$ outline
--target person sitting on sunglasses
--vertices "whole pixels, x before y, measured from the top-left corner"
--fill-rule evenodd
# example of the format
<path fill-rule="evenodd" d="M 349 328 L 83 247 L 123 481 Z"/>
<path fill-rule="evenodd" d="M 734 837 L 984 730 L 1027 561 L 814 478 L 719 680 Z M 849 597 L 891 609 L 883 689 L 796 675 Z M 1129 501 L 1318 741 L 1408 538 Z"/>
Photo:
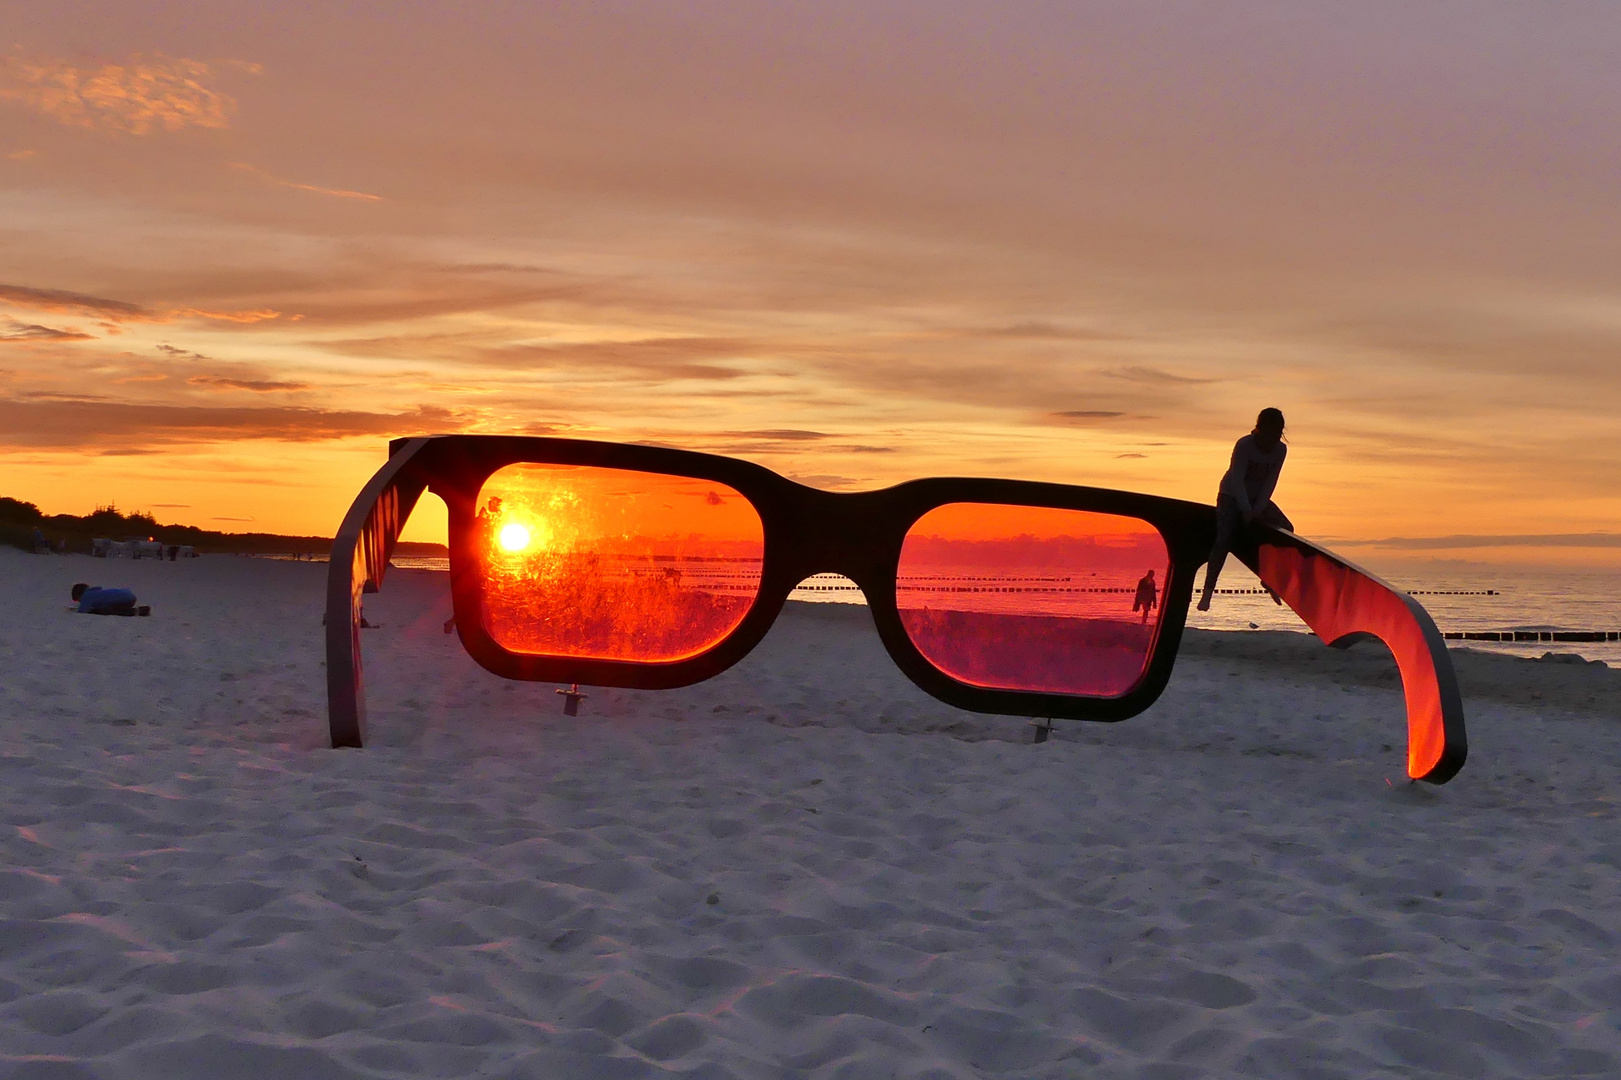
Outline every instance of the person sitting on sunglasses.
<path fill-rule="evenodd" d="M 80 613 L 125 616 L 150 616 L 150 607 L 146 605 L 137 606 L 135 593 L 129 588 L 92 586 L 82 583 L 72 585 L 71 597 L 78 605 L 76 610 Z"/>
<path fill-rule="evenodd" d="M 1220 574 L 1235 538 L 1255 522 L 1293 532 L 1293 524 L 1271 499 L 1289 448 L 1282 440 L 1285 429 L 1285 418 L 1278 408 L 1265 408 L 1259 414 L 1252 433 L 1239 439 L 1234 447 L 1229 468 L 1220 482 L 1217 500 L 1217 534 L 1208 562 L 1202 595 L 1196 608 L 1207 612 Z"/>

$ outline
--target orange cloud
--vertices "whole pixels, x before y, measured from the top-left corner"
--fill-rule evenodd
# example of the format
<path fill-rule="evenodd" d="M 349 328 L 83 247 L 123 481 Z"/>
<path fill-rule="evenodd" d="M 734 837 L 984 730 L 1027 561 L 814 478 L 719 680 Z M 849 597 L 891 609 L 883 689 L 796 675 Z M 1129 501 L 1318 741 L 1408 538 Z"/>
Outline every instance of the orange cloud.
<path fill-rule="evenodd" d="M 732 380 L 748 374 L 743 366 L 725 366 L 724 360 L 744 360 L 768 351 L 767 344 L 756 339 L 694 336 L 546 343 L 480 342 L 473 336 L 429 334 L 325 342 L 332 351 L 357 357 L 392 358 L 404 355 L 451 364 L 486 367 L 510 372 L 579 370 L 599 376 L 606 371 L 629 371 L 660 382 L 679 379 Z"/>
<path fill-rule="evenodd" d="M 295 391 L 311 389 L 309 383 L 292 381 L 243 379 L 214 376 L 195 376 L 187 380 L 188 385 L 201 386 L 222 390 L 243 390 L 259 393 L 266 393 L 282 391 Z"/>
<path fill-rule="evenodd" d="M 165 322 L 175 318 L 199 318 L 243 324 L 249 324 L 282 318 L 283 312 L 267 308 L 234 311 L 217 311 L 187 307 L 158 311 L 132 303 L 64 290 L 44 289 L 0 283 L 0 301 L 40 311 L 88 313 L 117 322 Z M 293 316 L 291 321 L 298 321 L 302 316 Z"/>
<path fill-rule="evenodd" d="M 14 319 L 6 318 L 0 321 L 0 342 L 63 341 L 91 340 L 93 336 L 76 330 L 55 328 L 37 324 L 26 324 Z"/>
<path fill-rule="evenodd" d="M 182 349 L 167 343 L 162 343 L 156 346 L 156 350 L 178 360 L 187 360 L 204 361 L 212 358 L 195 351 Z"/>
<path fill-rule="evenodd" d="M 228 167 L 249 173 L 276 185 L 329 196 L 375 202 L 385 201 L 379 195 L 351 190 L 330 188 L 297 182 L 280 177 L 254 166 L 239 162 L 229 162 Z"/>
<path fill-rule="evenodd" d="M 269 438 L 287 442 L 316 442 L 365 435 L 403 435 L 460 428 L 460 419 L 448 409 L 425 407 L 399 414 L 297 407 L 206 407 L 112 401 L 100 396 L 37 392 L 0 400 L 0 447 L 73 448 L 87 449 L 110 445 L 126 451 L 181 444 L 216 443 Z"/>
<path fill-rule="evenodd" d="M 1063 420 L 1080 421 L 1110 420 L 1120 418 L 1127 415 L 1123 412 L 1110 410 L 1068 410 L 1051 413 L 1052 417 Z"/>
<path fill-rule="evenodd" d="M 253 323 L 281 318 L 282 312 L 271 309 L 260 309 L 231 312 L 211 311 L 193 308 L 179 308 L 170 313 L 175 316 L 204 318 L 214 320 L 241 323 Z"/>
<path fill-rule="evenodd" d="M 154 313 L 136 304 L 62 290 L 42 289 L 14 285 L 0 284 L 0 300 L 31 309 L 58 312 L 82 312 L 120 321 L 153 321 L 156 317 Z"/>
<path fill-rule="evenodd" d="M 93 69 L 75 67 L 64 60 L 8 57 L 0 69 L 0 100 L 14 102 L 71 126 L 143 136 L 159 128 L 172 132 L 189 127 L 226 128 L 237 106 L 234 99 L 203 84 L 212 71 L 208 65 L 195 60 L 157 56 L 132 58 L 127 64 L 111 64 Z"/>

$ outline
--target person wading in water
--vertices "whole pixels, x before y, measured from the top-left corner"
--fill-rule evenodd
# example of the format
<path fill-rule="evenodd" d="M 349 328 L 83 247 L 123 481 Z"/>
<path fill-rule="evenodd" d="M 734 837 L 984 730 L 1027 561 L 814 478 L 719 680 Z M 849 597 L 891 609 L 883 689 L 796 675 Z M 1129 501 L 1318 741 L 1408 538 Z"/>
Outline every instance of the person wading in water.
<path fill-rule="evenodd" d="M 1202 595 L 1196 607 L 1201 611 L 1207 611 L 1221 571 L 1235 539 L 1255 523 L 1293 531 L 1291 520 L 1270 500 L 1289 449 L 1283 441 L 1285 420 L 1281 410 L 1267 407 L 1260 412 L 1252 433 L 1239 439 L 1233 450 L 1230 466 L 1220 482 L 1217 500 L 1217 534 L 1208 562 Z"/>

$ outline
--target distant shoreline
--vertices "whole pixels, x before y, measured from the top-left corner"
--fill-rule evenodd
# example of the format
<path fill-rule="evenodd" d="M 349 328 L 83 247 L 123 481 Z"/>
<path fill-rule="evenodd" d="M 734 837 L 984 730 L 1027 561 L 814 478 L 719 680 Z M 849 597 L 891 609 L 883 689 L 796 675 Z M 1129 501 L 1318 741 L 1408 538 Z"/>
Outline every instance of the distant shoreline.
<path fill-rule="evenodd" d="M 42 514 L 34 504 L 0 496 L 0 542 L 31 552 L 35 545 L 34 531 L 38 529 L 51 549 L 65 543 L 65 551 L 88 555 L 96 538 L 119 539 L 135 536 L 151 539 L 167 545 L 191 546 L 198 553 L 225 554 L 328 555 L 333 541 L 331 537 L 286 535 L 260 532 L 227 533 L 188 525 L 158 523 L 150 514 L 137 512 L 124 515 L 113 507 L 100 508 L 88 515 Z M 401 541 L 395 546 L 395 554 L 410 558 L 447 557 L 446 545 L 431 542 Z"/>

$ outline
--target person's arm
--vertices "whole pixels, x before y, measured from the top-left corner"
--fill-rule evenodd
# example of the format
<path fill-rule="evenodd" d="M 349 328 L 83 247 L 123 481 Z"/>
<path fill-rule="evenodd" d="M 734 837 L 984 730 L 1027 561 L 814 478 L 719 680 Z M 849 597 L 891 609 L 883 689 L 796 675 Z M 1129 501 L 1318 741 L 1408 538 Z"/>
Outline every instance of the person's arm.
<path fill-rule="evenodd" d="M 1239 439 L 1235 444 L 1231 457 L 1229 469 L 1224 479 L 1224 489 L 1235 498 L 1242 513 L 1247 521 L 1253 515 L 1254 511 L 1248 496 L 1246 483 L 1247 467 L 1250 457 L 1252 444 L 1245 441 L 1250 438 L 1246 436 Z"/>
<path fill-rule="evenodd" d="M 1274 464 L 1268 466 L 1265 477 L 1263 489 L 1259 496 L 1255 512 L 1263 510 L 1270 501 L 1281 474 L 1281 470 L 1287 455 L 1288 446 L 1280 442 L 1278 446 L 1279 454 L 1278 461 Z"/>

